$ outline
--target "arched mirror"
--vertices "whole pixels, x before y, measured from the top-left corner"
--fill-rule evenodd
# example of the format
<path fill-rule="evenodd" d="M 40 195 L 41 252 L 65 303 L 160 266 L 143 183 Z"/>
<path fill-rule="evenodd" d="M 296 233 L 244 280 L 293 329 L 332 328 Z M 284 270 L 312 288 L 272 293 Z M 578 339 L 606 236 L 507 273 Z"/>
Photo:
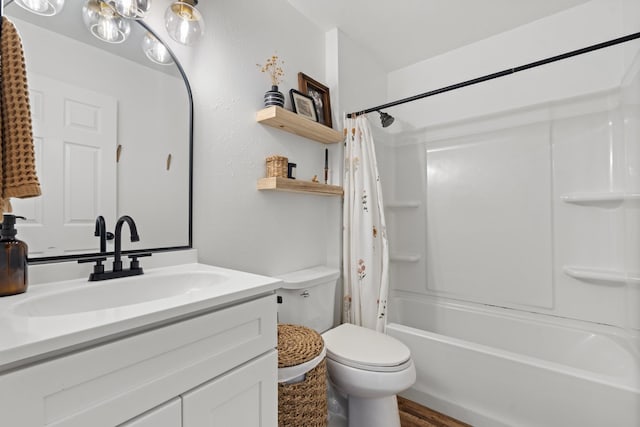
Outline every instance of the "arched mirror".
<path fill-rule="evenodd" d="M 133 244 L 123 238 L 123 250 L 153 250 L 186 248 L 191 246 L 191 178 L 192 100 L 188 82 L 181 68 L 156 40 L 143 22 L 129 20 L 130 33 L 124 42 L 108 43 L 93 36 L 83 18 L 84 0 L 66 0 L 61 12 L 53 16 L 41 16 L 25 10 L 14 1 L 5 2 L 3 13 L 13 22 L 21 35 L 26 61 L 33 123 L 37 170 L 43 194 L 38 198 L 12 201 L 14 214 L 26 216 L 27 221 L 19 224 L 19 238 L 29 243 L 29 262 L 47 262 L 83 257 L 99 252 L 99 240 L 93 235 L 97 215 L 105 216 L 108 231 L 112 231 L 117 218 L 126 214 L 135 218 L 141 241 Z M 113 251 L 113 241 L 109 241 L 107 251 Z"/>

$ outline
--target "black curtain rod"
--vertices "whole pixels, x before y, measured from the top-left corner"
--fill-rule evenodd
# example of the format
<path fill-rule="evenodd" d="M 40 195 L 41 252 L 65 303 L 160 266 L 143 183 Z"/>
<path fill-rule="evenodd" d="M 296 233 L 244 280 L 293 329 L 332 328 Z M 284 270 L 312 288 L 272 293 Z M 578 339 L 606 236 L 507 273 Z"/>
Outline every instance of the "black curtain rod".
<path fill-rule="evenodd" d="M 381 105 L 358 112 L 349 113 L 347 117 L 351 118 L 356 116 L 373 112 L 436 95 L 442 93 L 509 75 L 522 71 L 580 55 L 640 38 L 640 32 L 632 34 L 565 53 L 540 60 L 520 66 L 508 69 L 448 86 Z"/>

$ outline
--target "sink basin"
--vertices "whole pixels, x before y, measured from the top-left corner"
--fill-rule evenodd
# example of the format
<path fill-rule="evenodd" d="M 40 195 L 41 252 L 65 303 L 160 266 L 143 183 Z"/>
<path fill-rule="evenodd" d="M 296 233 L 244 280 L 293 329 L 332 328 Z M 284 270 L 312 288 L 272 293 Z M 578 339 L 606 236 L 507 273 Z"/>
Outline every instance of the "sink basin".
<path fill-rule="evenodd" d="M 206 271 L 188 271 L 190 272 L 154 274 L 105 281 L 98 283 L 84 283 L 73 289 L 32 297 L 14 305 L 12 310 L 14 314 L 36 317 L 56 316 L 118 308 L 174 297 L 188 298 L 193 295 L 229 282 L 229 277 L 222 273 Z"/>
<path fill-rule="evenodd" d="M 281 286 L 281 280 L 255 274 L 198 263 L 194 250 L 153 254 L 159 258 L 154 262 L 167 265 L 147 269 L 143 275 L 108 280 L 101 282 L 89 282 L 83 271 L 83 278 L 34 282 L 26 293 L 0 298 L 0 373 L 60 354 L 94 346 L 137 331 L 150 330 L 162 324 L 176 324 L 192 317 L 209 315 L 221 309 L 245 302 L 265 298 L 273 300 L 271 315 L 276 322 L 275 290 Z M 69 265 L 65 268 L 50 269 L 53 277 L 58 277 L 66 272 L 79 273 L 77 266 Z M 263 328 L 261 324 L 249 323 L 246 328 Z"/>

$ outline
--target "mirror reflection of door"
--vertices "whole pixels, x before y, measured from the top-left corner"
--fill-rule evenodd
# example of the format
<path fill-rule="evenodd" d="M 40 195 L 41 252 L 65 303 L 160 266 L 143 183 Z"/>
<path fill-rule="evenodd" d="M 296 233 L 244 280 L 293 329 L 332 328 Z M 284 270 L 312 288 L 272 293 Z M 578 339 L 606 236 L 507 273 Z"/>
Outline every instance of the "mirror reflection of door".
<path fill-rule="evenodd" d="M 29 83 L 36 155 L 36 164 L 44 194 L 37 198 L 12 201 L 14 212 L 27 217 L 27 222 L 20 227 L 20 237 L 29 242 L 29 256 L 55 256 L 89 252 L 95 250 L 97 240 L 93 235 L 95 218 L 102 214 L 110 224 L 116 220 L 116 159 L 117 133 L 117 100 L 112 97 L 32 73 L 29 77 Z"/>

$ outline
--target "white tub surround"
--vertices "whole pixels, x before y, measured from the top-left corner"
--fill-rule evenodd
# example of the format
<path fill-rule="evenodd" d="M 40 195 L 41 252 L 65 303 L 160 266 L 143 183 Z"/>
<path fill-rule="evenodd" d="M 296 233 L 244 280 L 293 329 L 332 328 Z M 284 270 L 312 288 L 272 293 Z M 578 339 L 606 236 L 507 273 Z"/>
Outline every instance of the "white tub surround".
<path fill-rule="evenodd" d="M 391 256 L 389 333 L 409 346 L 416 364 L 418 381 L 404 396 L 477 426 L 640 426 L 640 226 L 640 168 L 640 40 L 575 57 L 397 107 L 393 113 L 400 125 L 386 138 L 378 137 L 385 198 L 395 202 L 386 208 Z M 448 70 L 479 76 L 486 74 L 465 66 L 471 58 L 495 53 L 512 64 L 527 63 L 501 53 L 512 46 L 526 56 L 535 51 L 523 47 L 555 32 L 572 36 L 555 38 L 561 43 L 588 44 L 639 31 L 636 5 L 623 14 L 635 22 L 620 34 L 621 15 L 630 2 L 592 1 L 561 15 L 437 57 L 418 68 L 393 74 L 390 93 L 417 82 L 424 86 L 431 75 L 455 83 Z M 590 14 L 602 24 L 580 37 L 575 24 Z M 551 56 L 541 51 L 536 60 Z M 564 51 L 556 44 L 554 54 Z"/>
<path fill-rule="evenodd" d="M 274 293 L 281 281 L 272 278 L 194 263 L 147 270 L 143 276 L 109 280 L 98 283 L 81 279 L 35 286 L 24 294 L 0 299 L 0 382 L 2 423 L 15 427 L 64 426 L 112 426 L 124 423 L 128 426 L 146 426 L 148 420 L 157 417 L 178 420 L 171 427 L 202 425 L 203 419 L 213 413 L 229 425 L 238 422 L 242 425 L 275 425 L 277 418 L 276 302 Z"/>

